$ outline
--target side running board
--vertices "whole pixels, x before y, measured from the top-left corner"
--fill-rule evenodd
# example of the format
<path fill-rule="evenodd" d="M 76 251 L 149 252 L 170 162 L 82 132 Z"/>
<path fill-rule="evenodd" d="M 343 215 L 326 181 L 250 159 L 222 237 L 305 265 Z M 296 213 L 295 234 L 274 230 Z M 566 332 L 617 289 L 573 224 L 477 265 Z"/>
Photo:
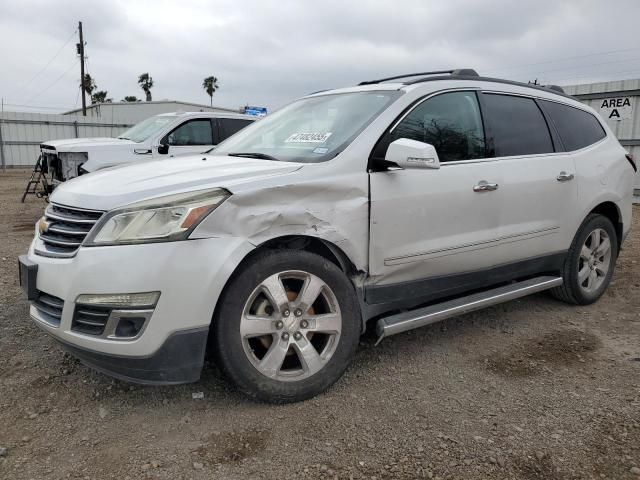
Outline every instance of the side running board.
<path fill-rule="evenodd" d="M 376 325 L 376 332 L 379 337 L 376 346 L 383 338 L 427 325 L 452 317 L 508 301 L 562 285 L 563 278 L 555 276 L 542 276 L 458 298 L 441 303 L 404 312 L 381 318 Z"/>

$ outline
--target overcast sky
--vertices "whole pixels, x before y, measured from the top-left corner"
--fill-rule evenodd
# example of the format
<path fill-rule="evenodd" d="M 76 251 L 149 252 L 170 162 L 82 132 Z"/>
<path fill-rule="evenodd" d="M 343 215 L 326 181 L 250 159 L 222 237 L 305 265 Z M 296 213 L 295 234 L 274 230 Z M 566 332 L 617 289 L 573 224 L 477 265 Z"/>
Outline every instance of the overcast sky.
<path fill-rule="evenodd" d="M 247 104 L 275 108 L 312 91 L 355 84 L 359 81 L 402 73 L 453 67 L 476 68 L 481 74 L 525 81 L 537 78 L 540 82 L 564 84 L 613 79 L 640 77 L 640 46 L 637 29 L 640 13 L 640 0 L 552 0 L 511 1 L 503 0 L 420 0 L 226 1 L 182 0 L 178 1 L 0 0 L 0 94 L 9 110 L 27 110 L 24 104 L 41 111 L 69 110 L 79 105 L 79 65 L 75 50 L 77 22 L 83 20 L 88 68 L 100 88 L 116 101 L 129 94 L 145 98 L 136 81 L 139 74 L 148 71 L 154 79 L 153 100 L 176 99 L 208 104 L 209 100 L 201 85 L 204 77 L 215 74 L 221 87 L 214 95 L 214 105 L 235 108 Z"/>

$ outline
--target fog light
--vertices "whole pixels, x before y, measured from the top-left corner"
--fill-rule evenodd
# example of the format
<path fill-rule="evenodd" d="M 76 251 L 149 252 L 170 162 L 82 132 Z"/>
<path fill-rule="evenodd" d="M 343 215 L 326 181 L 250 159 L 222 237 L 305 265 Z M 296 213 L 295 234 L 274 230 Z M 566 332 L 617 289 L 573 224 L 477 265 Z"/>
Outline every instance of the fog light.
<path fill-rule="evenodd" d="M 144 293 L 114 294 L 83 294 L 78 296 L 76 300 L 77 304 L 91 305 L 118 308 L 154 308 L 160 296 L 160 292 L 146 292 Z"/>
<path fill-rule="evenodd" d="M 130 338 L 135 337 L 139 334 L 147 319 L 147 317 L 141 316 L 140 317 L 120 318 L 115 331 L 115 336 L 122 338 Z"/>

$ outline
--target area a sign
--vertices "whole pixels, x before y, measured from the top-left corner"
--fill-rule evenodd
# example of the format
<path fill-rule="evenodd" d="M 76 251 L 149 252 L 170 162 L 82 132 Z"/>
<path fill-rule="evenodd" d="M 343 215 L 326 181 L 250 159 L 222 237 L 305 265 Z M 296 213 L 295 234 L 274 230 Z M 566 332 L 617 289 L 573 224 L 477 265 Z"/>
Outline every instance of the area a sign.
<path fill-rule="evenodd" d="M 632 103 L 630 97 L 620 97 L 616 98 L 602 99 L 600 106 L 600 113 L 605 119 L 609 120 L 618 121 L 632 118 Z"/>

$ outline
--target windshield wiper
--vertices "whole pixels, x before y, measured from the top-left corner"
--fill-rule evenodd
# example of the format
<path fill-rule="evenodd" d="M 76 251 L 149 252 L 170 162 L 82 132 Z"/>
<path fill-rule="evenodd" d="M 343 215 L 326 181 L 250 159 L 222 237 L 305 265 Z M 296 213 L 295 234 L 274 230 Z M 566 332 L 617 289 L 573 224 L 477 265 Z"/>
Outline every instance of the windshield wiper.
<path fill-rule="evenodd" d="M 131 140 L 131 139 L 127 137 L 124 137 L 120 136 L 122 137 L 117 137 L 118 139 Z"/>
<path fill-rule="evenodd" d="M 277 158 L 270 155 L 257 152 L 232 152 L 234 153 L 229 153 L 226 155 L 230 156 L 241 157 L 261 159 L 268 160 L 279 161 Z"/>

